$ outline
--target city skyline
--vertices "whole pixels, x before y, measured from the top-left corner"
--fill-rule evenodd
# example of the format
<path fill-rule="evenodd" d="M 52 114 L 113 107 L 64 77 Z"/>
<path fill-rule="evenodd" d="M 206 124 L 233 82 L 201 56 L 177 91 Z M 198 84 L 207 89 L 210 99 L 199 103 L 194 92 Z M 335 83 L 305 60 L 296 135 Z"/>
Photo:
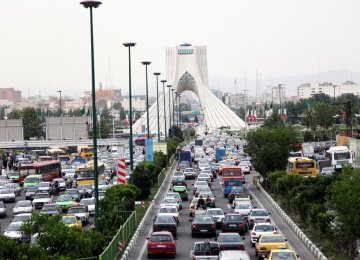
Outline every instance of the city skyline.
<path fill-rule="evenodd" d="M 349 1 L 345 4 L 337 1 L 302 1 L 301 3 L 277 1 L 229 1 L 225 4 L 214 1 L 195 1 L 186 0 L 177 2 L 161 0 L 153 2 L 144 1 L 123 1 L 107 0 L 94 13 L 96 82 L 98 87 L 100 80 L 104 87 L 120 88 L 127 94 L 127 52 L 121 43 L 134 40 L 137 44 L 132 53 L 133 83 L 133 94 L 143 94 L 145 90 L 145 72 L 140 63 L 143 59 L 153 61 L 148 70 L 151 74 L 156 71 L 162 72 L 160 79 L 164 78 L 165 68 L 165 48 L 174 46 L 187 42 L 197 45 L 206 45 L 208 50 L 209 78 L 242 78 L 246 70 L 249 89 L 254 87 L 255 75 L 257 68 L 261 73 L 262 79 L 275 77 L 307 74 L 314 75 L 325 71 L 343 69 L 355 74 L 360 72 L 360 63 L 355 54 L 360 43 L 360 37 L 353 33 L 352 29 L 356 23 L 356 11 L 360 5 L 358 1 Z M 79 96 L 90 89 L 90 48 L 89 13 L 76 1 L 64 0 L 60 2 L 41 0 L 34 2 L 19 0 L 4 3 L 0 15 L 2 41 L 0 75 L 1 88 L 11 87 L 21 90 L 24 96 L 32 95 L 56 96 L 56 91 L 61 90 L 64 95 Z M 149 77 L 149 95 L 155 96 L 155 77 Z M 223 82 L 210 82 L 210 88 L 222 87 Z M 245 84 L 239 80 L 238 89 L 243 88 Z M 227 83 L 230 90 L 234 88 L 232 83 Z"/>

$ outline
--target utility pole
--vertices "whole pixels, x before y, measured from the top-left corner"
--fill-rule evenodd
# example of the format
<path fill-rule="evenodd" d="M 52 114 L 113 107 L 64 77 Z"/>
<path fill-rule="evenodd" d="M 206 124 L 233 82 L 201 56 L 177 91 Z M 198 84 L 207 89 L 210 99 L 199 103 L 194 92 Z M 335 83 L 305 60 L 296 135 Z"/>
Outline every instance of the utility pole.
<path fill-rule="evenodd" d="M 246 122 L 246 99 L 245 101 L 246 97 L 246 92 L 249 90 L 245 89 L 244 89 L 240 91 L 244 92 L 243 93 L 243 98 L 244 112 L 244 122 Z"/>

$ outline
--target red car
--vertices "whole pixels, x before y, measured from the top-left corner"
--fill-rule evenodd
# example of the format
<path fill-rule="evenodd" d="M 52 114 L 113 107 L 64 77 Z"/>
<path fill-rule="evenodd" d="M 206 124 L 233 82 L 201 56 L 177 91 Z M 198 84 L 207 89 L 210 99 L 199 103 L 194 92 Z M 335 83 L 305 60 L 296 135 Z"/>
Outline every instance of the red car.
<path fill-rule="evenodd" d="M 148 240 L 147 250 L 148 258 L 150 258 L 154 255 L 169 255 L 173 258 L 175 257 L 176 253 L 176 243 L 173 236 L 170 232 L 166 231 L 162 231 L 160 232 L 153 232 Z"/>

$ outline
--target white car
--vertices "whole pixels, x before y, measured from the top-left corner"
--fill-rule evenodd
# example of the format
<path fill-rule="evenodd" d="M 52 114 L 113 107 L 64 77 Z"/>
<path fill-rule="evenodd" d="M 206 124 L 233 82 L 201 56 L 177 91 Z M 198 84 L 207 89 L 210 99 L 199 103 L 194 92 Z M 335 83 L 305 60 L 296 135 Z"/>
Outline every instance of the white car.
<path fill-rule="evenodd" d="M 31 213 L 23 213 L 15 215 L 11 221 L 12 222 L 23 222 L 28 221 L 31 217 Z"/>
<path fill-rule="evenodd" d="M 222 209 L 220 208 L 208 208 L 205 213 L 205 215 L 212 216 L 213 219 L 215 223 L 217 228 L 220 228 L 222 224 L 222 222 L 225 218 L 225 215 Z"/>
<path fill-rule="evenodd" d="M 51 183 L 52 182 L 40 182 L 38 187 L 38 191 L 45 192 L 50 192 L 52 188 Z"/>
<path fill-rule="evenodd" d="M 266 222 L 271 223 L 270 214 L 266 209 L 253 209 L 250 213 L 248 219 L 250 229 L 252 229 L 252 228 L 256 222 Z"/>
<path fill-rule="evenodd" d="M 161 206 L 158 213 L 158 217 L 160 215 L 168 215 L 173 216 L 177 223 L 179 223 L 180 219 L 179 218 L 179 214 L 178 209 L 174 206 Z"/>
<path fill-rule="evenodd" d="M 179 205 L 179 209 L 182 209 L 182 200 L 179 193 L 177 192 L 168 192 L 165 196 L 164 198 L 173 198 L 177 200 L 177 204 Z"/>
<path fill-rule="evenodd" d="M 205 179 L 209 182 L 213 181 L 212 180 L 212 175 L 208 173 L 199 173 L 198 176 L 198 180 L 202 179 L 203 180 Z"/>
<path fill-rule="evenodd" d="M 81 199 L 79 203 L 81 205 L 85 205 L 89 208 L 88 209 L 90 215 L 94 215 L 95 213 L 95 202 L 94 198 L 83 198 L 85 199 Z"/>
<path fill-rule="evenodd" d="M 178 210 L 179 210 L 179 206 L 177 200 L 178 199 L 172 198 L 163 198 L 163 199 L 160 204 L 160 207 L 171 206 L 177 207 L 175 208 Z"/>
<path fill-rule="evenodd" d="M 14 191 L 15 190 L 9 189 L 0 189 L 0 200 L 6 202 L 15 202 L 15 196 L 16 198 Z"/>
<path fill-rule="evenodd" d="M 14 215 L 22 213 L 32 213 L 34 211 L 34 207 L 31 202 L 30 200 L 21 200 L 17 202 L 16 202 L 15 206 L 14 204 L 13 213 Z"/>
<path fill-rule="evenodd" d="M 205 164 L 199 164 L 198 169 L 199 167 L 199 171 L 202 171 L 206 169 L 207 168 L 211 169 L 210 168 L 212 167 L 207 163 Z"/>
<path fill-rule="evenodd" d="M 4 236 L 11 239 L 15 239 L 21 241 L 25 241 L 27 236 L 22 232 L 21 233 L 20 228 L 23 223 L 24 222 L 11 222 L 8 226 L 4 231 Z"/>
<path fill-rule="evenodd" d="M 247 219 L 249 214 L 250 214 L 251 210 L 255 209 L 251 202 L 240 202 L 238 203 L 237 203 L 234 209 L 234 213 L 240 214 L 241 215 L 246 219 Z"/>
<path fill-rule="evenodd" d="M 35 209 L 41 209 L 44 204 L 54 203 L 53 202 L 53 198 L 49 193 L 45 192 L 37 192 L 36 194 L 35 192 L 34 198 L 32 202 L 33 206 L 34 204 Z"/>
<path fill-rule="evenodd" d="M 17 195 L 15 196 L 20 196 L 22 191 L 21 187 L 20 186 L 18 183 L 8 183 L 4 185 L 3 188 L 6 189 L 11 189 L 15 191 L 13 192 Z"/>
<path fill-rule="evenodd" d="M 250 167 L 246 161 L 241 161 L 239 165 L 241 169 L 244 174 L 250 174 L 250 169 L 251 171 Z"/>
<path fill-rule="evenodd" d="M 83 225 L 87 225 L 89 222 L 89 212 L 87 206 L 74 206 L 69 208 L 67 214 L 72 214 L 76 216 L 76 217 L 82 221 Z"/>
<path fill-rule="evenodd" d="M 52 182 L 52 184 L 54 184 L 56 180 L 59 184 L 59 190 L 64 191 L 66 190 L 66 183 L 64 179 L 62 178 L 55 178 Z"/>
<path fill-rule="evenodd" d="M 277 228 L 271 224 L 267 222 L 257 222 L 259 223 L 255 223 L 255 224 L 250 232 L 251 239 L 250 242 L 253 247 L 254 247 L 255 244 L 260 235 L 272 234 L 276 234 L 277 232 Z"/>
<path fill-rule="evenodd" d="M 177 179 L 185 180 L 186 179 L 184 173 L 181 171 L 175 171 L 172 176 L 172 181 L 176 180 Z"/>

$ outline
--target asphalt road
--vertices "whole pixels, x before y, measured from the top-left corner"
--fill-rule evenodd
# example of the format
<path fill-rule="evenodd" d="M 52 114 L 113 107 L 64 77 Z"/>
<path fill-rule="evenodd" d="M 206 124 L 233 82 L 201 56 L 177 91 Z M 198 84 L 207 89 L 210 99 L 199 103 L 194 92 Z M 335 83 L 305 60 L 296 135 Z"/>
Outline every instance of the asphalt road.
<path fill-rule="evenodd" d="M 293 249 L 299 254 L 301 260 L 302 259 L 310 260 L 315 258 L 296 235 L 277 213 L 258 189 L 252 185 L 252 177 L 257 173 L 253 172 L 246 176 L 246 183 L 244 184 L 248 189 L 253 198 L 253 204 L 258 208 L 266 208 L 271 214 L 271 221 L 278 229 L 288 241 L 288 246 Z M 189 188 L 189 201 L 183 203 L 183 208 L 180 212 L 180 222 L 178 226 L 178 237 L 176 241 L 177 252 L 176 259 L 190 259 L 190 250 L 195 241 L 202 241 L 205 239 L 200 237 L 194 238 L 191 237 L 191 225 L 188 208 L 191 200 L 193 196 L 191 187 L 195 180 L 188 180 L 187 183 Z M 146 238 L 149 237 L 152 231 L 152 220 L 155 216 L 159 207 L 159 202 L 157 202 L 156 207 L 152 214 L 151 219 L 144 227 L 143 234 L 138 243 L 138 247 L 132 258 L 133 259 L 147 259 L 147 252 L 146 248 L 147 242 Z M 222 208 L 225 213 L 232 213 L 233 211 L 225 198 L 223 196 L 221 185 L 219 179 L 214 179 L 214 182 L 212 183 L 213 193 L 216 197 L 216 207 Z M 245 242 L 244 240 L 245 249 L 249 254 L 252 259 L 257 259 L 254 248 L 250 244 L 250 236 L 248 231 L 245 236 Z M 165 190 L 164 193 L 168 191 L 170 186 L 170 177 L 167 180 L 168 189 Z M 218 228 L 217 235 L 222 231 Z M 158 259 L 163 259 L 159 257 Z"/>

